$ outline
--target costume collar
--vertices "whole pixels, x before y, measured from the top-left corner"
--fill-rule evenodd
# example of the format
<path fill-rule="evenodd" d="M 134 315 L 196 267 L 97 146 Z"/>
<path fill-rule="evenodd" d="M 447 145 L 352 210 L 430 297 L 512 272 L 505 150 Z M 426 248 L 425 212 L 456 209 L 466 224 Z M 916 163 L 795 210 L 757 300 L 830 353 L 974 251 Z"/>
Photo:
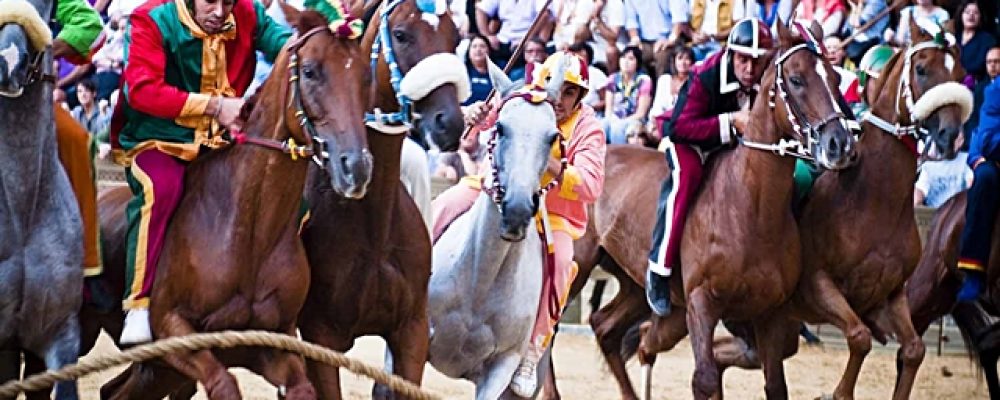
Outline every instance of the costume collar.
<path fill-rule="evenodd" d="M 195 21 L 188 8 L 185 0 L 174 0 L 178 13 L 178 18 L 181 23 L 190 30 L 193 36 L 200 39 L 208 37 L 219 37 L 225 40 L 232 40 L 236 34 L 236 21 L 232 12 L 228 15 L 225 25 L 226 26 L 222 32 L 212 35 L 205 33 L 199 25 Z"/>

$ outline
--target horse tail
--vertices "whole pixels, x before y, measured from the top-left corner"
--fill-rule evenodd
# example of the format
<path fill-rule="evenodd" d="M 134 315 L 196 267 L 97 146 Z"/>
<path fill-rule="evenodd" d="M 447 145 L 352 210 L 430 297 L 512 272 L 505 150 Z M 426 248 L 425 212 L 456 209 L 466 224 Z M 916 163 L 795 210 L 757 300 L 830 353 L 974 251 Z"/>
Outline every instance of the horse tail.
<path fill-rule="evenodd" d="M 641 324 L 647 320 L 645 319 L 640 319 L 632 324 L 625 333 L 622 338 L 621 343 L 620 354 L 624 362 L 626 362 L 637 354 L 641 339 Z"/>
<path fill-rule="evenodd" d="M 973 303 L 957 303 L 951 313 L 955 322 L 961 333 L 970 362 L 976 364 L 977 375 L 982 378 L 984 371 L 980 362 L 983 355 L 982 353 L 991 348 L 995 348 L 1000 344 L 998 340 L 992 335 L 994 326 L 990 323 L 986 314 L 980 307 Z M 993 339 L 991 344 L 987 341 Z"/>

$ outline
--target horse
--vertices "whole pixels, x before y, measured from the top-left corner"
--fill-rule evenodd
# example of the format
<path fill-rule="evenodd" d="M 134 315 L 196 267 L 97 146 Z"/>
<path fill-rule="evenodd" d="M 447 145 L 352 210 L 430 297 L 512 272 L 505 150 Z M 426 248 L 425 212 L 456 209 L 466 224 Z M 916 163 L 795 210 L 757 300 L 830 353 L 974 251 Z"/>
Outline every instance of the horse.
<path fill-rule="evenodd" d="M 297 314 L 305 300 L 309 284 L 308 263 L 298 235 L 300 223 L 299 213 L 309 160 L 321 166 L 333 189 L 350 198 L 363 197 L 370 177 L 372 162 L 364 132 L 362 97 L 365 68 L 351 67 L 366 60 L 357 40 L 343 38 L 331 31 L 324 16 L 314 11 L 298 11 L 281 2 L 287 19 L 299 34 L 282 51 L 260 93 L 261 99 L 283 99 L 278 101 L 250 101 L 244 111 L 248 115 L 244 139 L 234 138 L 235 146 L 201 156 L 186 169 L 186 191 L 168 230 L 151 300 L 151 325 L 157 338 L 184 336 L 195 332 L 234 329 L 261 329 L 295 336 Z M 286 398 L 315 398 L 315 390 L 307 378 L 302 357 L 278 350 L 237 348 L 217 351 L 208 350 L 164 356 L 162 361 L 136 364 L 102 388 L 103 398 L 160 398 L 194 379 L 203 384 L 210 399 L 240 398 L 235 378 L 226 371 L 226 366 L 243 366 L 265 377 Z M 313 147 L 282 148 L 289 138 Z M 299 161 L 285 153 L 310 156 Z"/>
<path fill-rule="evenodd" d="M 456 149 L 464 125 L 460 105 L 469 89 L 464 65 L 452 52 L 458 41 L 458 31 L 450 17 L 419 9 L 416 0 L 393 0 L 369 6 L 368 14 L 377 17 L 369 24 L 361 47 L 372 54 L 374 79 L 367 107 L 371 111 L 367 139 L 375 161 L 372 179 L 365 198 L 349 199 L 330 190 L 327 181 L 314 171 L 308 181 L 305 193 L 310 209 L 310 218 L 304 226 L 302 237 L 310 265 L 311 285 L 299 321 L 302 338 L 341 352 L 349 350 L 358 336 L 379 335 L 387 341 L 386 369 L 414 383 L 420 383 L 426 361 L 429 331 L 427 317 L 427 285 L 431 269 L 431 247 L 428 231 L 415 204 L 400 182 L 400 155 L 405 133 L 412 131 L 446 150 Z M 309 373 L 322 398 L 340 398 L 341 393 L 338 369 L 310 361 Z M 412 126 L 391 124 L 408 120 L 411 109 L 415 120 Z M 376 396 L 390 396 L 385 387 L 376 386 Z"/>
<path fill-rule="evenodd" d="M 31 0 L 27 1 L 6 1 L 0 15 L 0 124 L 5 130 L 0 139 L 0 166 L 5 171 L 0 178 L 0 315 L 0 349 L 11 350 L 5 356 L 13 361 L 4 363 L 0 377 L 3 381 L 20 377 L 20 353 L 24 352 L 26 357 L 42 359 L 46 368 L 55 370 L 77 361 L 79 342 L 78 310 L 82 302 L 83 272 L 82 222 L 70 183 L 57 154 L 52 92 L 55 79 L 52 72 L 51 33 L 46 22 L 55 5 L 53 1 Z M 76 381 L 55 384 L 56 399 L 77 399 Z"/>
<path fill-rule="evenodd" d="M 538 309 L 538 300 L 542 292 L 540 271 L 543 267 L 543 244 L 535 230 L 534 218 L 544 194 L 541 182 L 550 152 L 559 132 L 553 107 L 547 102 L 532 102 L 528 96 L 511 95 L 518 86 L 498 68 L 490 62 L 489 73 L 497 92 L 504 100 L 498 112 L 495 141 L 491 153 L 493 171 L 484 184 L 486 188 L 469 211 L 454 221 L 435 243 L 428 308 L 432 329 L 429 362 L 439 371 L 451 377 L 468 379 L 476 385 L 476 399 L 497 399 L 505 392 L 520 361 Z M 552 73 L 553 78 L 544 86 L 548 100 L 557 99 L 563 81 L 563 69 Z"/>

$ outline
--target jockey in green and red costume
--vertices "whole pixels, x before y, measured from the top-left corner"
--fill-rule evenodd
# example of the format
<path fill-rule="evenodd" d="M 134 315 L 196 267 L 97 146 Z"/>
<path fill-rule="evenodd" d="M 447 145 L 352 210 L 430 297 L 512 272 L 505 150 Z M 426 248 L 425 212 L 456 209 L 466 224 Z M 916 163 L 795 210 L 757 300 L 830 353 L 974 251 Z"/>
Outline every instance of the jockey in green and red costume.
<path fill-rule="evenodd" d="M 205 147 L 212 148 L 225 144 L 219 135 L 225 129 L 240 130 L 238 116 L 243 103 L 242 96 L 253 78 L 257 51 L 262 51 L 271 61 L 276 57 L 291 33 L 273 21 L 260 3 L 253 0 L 150 0 L 132 13 L 126 33 L 125 58 L 121 101 L 116 108 L 111 129 L 112 141 L 121 160 L 130 164 L 126 176 L 134 197 L 128 204 L 126 297 L 122 305 L 127 311 L 121 343 L 137 343 L 152 340 L 148 315 L 149 297 L 168 222 L 182 196 L 185 168 Z"/>

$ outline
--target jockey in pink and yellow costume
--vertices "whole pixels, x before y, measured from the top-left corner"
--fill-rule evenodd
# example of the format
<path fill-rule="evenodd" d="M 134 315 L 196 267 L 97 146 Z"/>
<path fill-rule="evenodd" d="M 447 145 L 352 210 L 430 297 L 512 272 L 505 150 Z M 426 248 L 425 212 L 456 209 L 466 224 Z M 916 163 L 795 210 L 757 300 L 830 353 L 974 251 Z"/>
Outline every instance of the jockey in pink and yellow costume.
<path fill-rule="evenodd" d="M 558 52 L 547 59 L 542 67 L 530 65 L 525 73 L 528 78 L 527 86 L 542 85 L 550 78 L 548 74 L 567 57 L 574 57 L 565 73 L 565 81 L 555 104 L 555 112 L 560 132 L 566 142 L 566 156 L 568 163 L 560 181 L 545 197 L 553 239 L 555 266 L 554 276 L 544 276 L 538 311 L 527 351 L 512 380 L 511 389 L 521 397 L 530 397 L 536 390 L 536 364 L 550 343 L 558 319 L 550 316 L 559 316 L 567 300 L 569 288 L 577 273 L 577 266 L 573 259 L 573 242 L 585 233 L 588 218 L 587 205 L 596 201 L 603 189 L 606 143 L 601 124 L 592 108 L 581 103 L 589 88 L 587 66 L 583 60 L 569 52 Z M 433 235 L 436 240 L 453 220 L 470 209 L 480 193 L 481 178 L 469 177 L 436 198 L 432 204 L 434 219 Z M 542 181 L 543 186 L 557 176 L 561 168 L 558 142 L 553 145 L 550 161 Z M 558 310 L 550 310 L 550 280 L 554 280 L 555 294 L 559 298 Z M 493 109 L 476 128 L 490 127 L 495 123 L 497 110 Z M 474 129 L 471 134 L 477 134 L 480 129 Z"/>

